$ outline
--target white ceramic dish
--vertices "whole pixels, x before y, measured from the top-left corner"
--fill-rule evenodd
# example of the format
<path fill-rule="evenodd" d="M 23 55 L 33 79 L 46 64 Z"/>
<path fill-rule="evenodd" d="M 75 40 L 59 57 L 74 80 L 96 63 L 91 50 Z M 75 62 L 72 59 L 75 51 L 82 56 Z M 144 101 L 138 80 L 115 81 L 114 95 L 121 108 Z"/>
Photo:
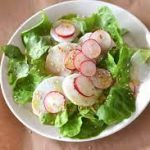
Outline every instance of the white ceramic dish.
<path fill-rule="evenodd" d="M 140 86 L 140 90 L 137 97 L 136 102 L 136 112 L 129 118 L 118 124 L 114 126 L 109 127 L 105 130 L 99 135 L 95 137 L 87 139 L 79 140 L 81 139 L 73 139 L 61 137 L 60 136 L 56 128 L 49 126 L 42 125 L 37 118 L 32 112 L 30 105 L 22 106 L 15 103 L 12 96 L 12 91 L 10 86 L 7 80 L 7 64 L 8 60 L 4 55 L 1 64 L 1 86 L 3 95 L 8 106 L 13 113 L 17 118 L 19 120 L 28 128 L 37 133 L 48 138 L 64 141 L 76 142 L 80 142 L 93 140 L 102 138 L 112 134 L 120 130 L 128 125 L 139 116 L 149 103 L 150 97 L 149 91 L 150 83 L 150 78 Z M 51 20 L 54 21 L 61 16 L 70 13 L 76 13 L 80 15 L 88 15 L 95 11 L 100 6 L 106 6 L 110 7 L 115 15 L 119 21 L 122 27 L 126 28 L 130 31 L 128 39 L 138 47 L 150 47 L 150 34 L 148 30 L 141 21 L 140 21 L 134 16 L 125 10 L 121 8 L 111 4 L 103 2 L 97 1 L 92 1 L 90 0 L 86 1 L 69 1 L 61 3 L 48 7 L 44 10 Z M 20 34 L 23 30 L 33 26 L 37 22 L 40 20 L 40 12 L 38 12 L 23 23 L 13 35 L 10 40 L 9 43 L 19 46 L 23 50 L 24 48 L 21 39 Z"/>

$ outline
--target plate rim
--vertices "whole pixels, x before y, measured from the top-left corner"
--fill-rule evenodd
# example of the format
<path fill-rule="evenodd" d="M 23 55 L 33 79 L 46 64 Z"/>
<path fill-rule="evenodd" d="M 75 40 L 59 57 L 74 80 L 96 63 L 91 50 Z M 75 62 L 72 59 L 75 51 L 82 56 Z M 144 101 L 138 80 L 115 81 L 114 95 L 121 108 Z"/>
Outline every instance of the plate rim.
<path fill-rule="evenodd" d="M 8 98 L 6 94 L 5 95 L 5 90 L 7 90 L 8 89 L 4 89 L 3 76 L 2 72 L 4 68 L 4 63 L 6 60 L 7 59 L 5 55 L 3 53 L 1 60 L 0 77 L 1 88 L 2 94 L 7 105 L 10 110 L 17 119 L 26 127 L 36 133 L 44 137 L 55 140 L 67 142 L 85 142 L 89 141 L 98 140 L 108 136 L 112 135 L 117 132 L 123 129 L 132 123 L 133 123 L 134 120 L 139 117 L 149 104 L 150 100 L 140 113 L 135 116 L 135 117 L 130 120 L 125 124 L 119 128 L 114 131 L 113 131 L 110 133 L 100 137 L 96 136 L 91 138 L 84 139 L 80 139 L 62 138 L 56 137 L 49 135 L 45 135 L 47 134 L 43 133 L 32 127 L 22 120 L 11 106 L 8 100 L 7 100 Z M 84 1 L 78 0 L 74 1 L 72 0 L 68 0 L 70 1 L 66 1 L 50 5 L 43 9 L 41 9 L 37 12 L 28 18 L 22 23 L 19 26 L 12 35 L 10 39 L 7 44 L 9 44 L 11 43 L 13 39 L 21 28 L 28 22 L 33 18 L 38 15 L 39 15 L 41 10 L 45 11 L 54 7 L 56 7 L 63 4 L 72 3 L 89 2 L 93 2 L 93 0 L 82 0 Z M 132 17 L 132 19 L 137 20 L 135 21 L 139 23 L 145 31 L 150 37 L 150 33 L 148 29 L 142 21 L 137 17 L 128 11 L 121 7 L 107 2 L 100 1 L 94 0 L 95 1 L 98 3 L 111 6 L 116 7 L 124 11 Z"/>

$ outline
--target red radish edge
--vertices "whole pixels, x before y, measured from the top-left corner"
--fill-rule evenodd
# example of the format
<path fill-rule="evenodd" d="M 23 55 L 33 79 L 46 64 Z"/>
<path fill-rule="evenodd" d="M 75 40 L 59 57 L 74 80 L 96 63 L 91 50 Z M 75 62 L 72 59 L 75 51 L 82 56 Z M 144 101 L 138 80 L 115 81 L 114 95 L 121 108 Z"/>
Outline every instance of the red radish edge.
<path fill-rule="evenodd" d="M 85 56 L 91 59 L 97 58 L 100 54 L 101 52 L 101 48 L 98 42 L 94 39 L 90 39 L 86 40 L 84 43 L 83 41 L 82 47 L 82 51 Z M 84 47 L 87 42 L 95 42 L 95 45 L 96 43 L 99 49 L 100 50 L 96 51 L 95 52 L 96 55 L 94 57 L 89 55 L 87 49 Z M 88 55 L 87 56 L 87 54 L 88 54 Z"/>
<path fill-rule="evenodd" d="M 80 70 L 80 66 L 83 61 L 88 60 L 89 60 L 89 58 L 85 56 L 81 51 L 80 53 L 79 53 L 74 57 L 74 61 L 73 62 L 75 67 L 79 72 Z M 79 55 L 81 55 L 86 58 L 78 64 L 77 65 L 77 60 L 76 60 L 78 56 Z"/>
<path fill-rule="evenodd" d="M 74 53 L 72 60 L 73 68 L 71 68 L 65 65 L 66 68 L 70 70 L 74 71 L 76 68 L 74 64 L 74 59 L 78 53 L 82 52 L 81 51 L 77 49 L 74 49 L 79 52 Z M 73 51 L 75 50 L 70 51 L 65 57 L 64 62 L 65 64 L 67 63 L 65 63 L 67 58 L 68 58 L 70 53 Z"/>
<path fill-rule="evenodd" d="M 95 62 L 92 61 L 90 60 L 86 60 L 86 61 L 84 61 L 81 63 L 81 65 L 80 65 L 80 71 L 84 76 L 90 77 L 96 74 L 95 73 L 96 73 L 96 65 Z M 91 72 L 91 74 L 89 74 L 85 72 L 84 69 L 86 66 L 88 70 L 90 67 L 91 64 L 94 66 L 91 68 L 91 71 L 93 69 L 93 71 Z M 90 63 L 92 63 L 90 64 Z"/>
<path fill-rule="evenodd" d="M 79 92 L 78 93 L 85 97 L 92 97 L 93 95 L 94 94 L 90 95 L 86 96 L 88 95 L 86 95 L 82 92 L 81 91 L 78 85 L 77 80 L 80 76 L 78 78 L 77 76 L 74 80 L 74 85 L 75 89 Z M 90 80 L 90 79 L 89 78 L 89 80 Z"/>
<path fill-rule="evenodd" d="M 64 105 L 66 100 L 66 99 L 64 95 L 60 92 L 56 91 L 52 91 L 48 93 L 47 94 L 44 99 L 44 105 L 45 109 L 49 112 L 46 106 L 45 101 L 47 96 L 52 93 L 56 93 L 62 96 L 63 96 L 64 100 Z M 56 112 L 50 112 L 53 113 L 58 113 Z"/>
<path fill-rule="evenodd" d="M 67 23 L 68 24 L 70 24 L 71 28 L 72 26 L 72 31 L 71 32 L 67 34 L 62 32 L 63 33 L 58 33 L 61 32 L 56 29 L 61 28 L 60 26 L 62 25 L 60 24 L 56 27 L 55 28 L 54 30 L 57 35 L 63 38 L 67 38 L 73 36 L 75 32 L 75 26 L 74 25 L 70 23 Z M 66 23 L 61 23 L 63 24 L 67 24 Z M 63 30 L 63 29 L 62 28 L 62 30 Z"/>

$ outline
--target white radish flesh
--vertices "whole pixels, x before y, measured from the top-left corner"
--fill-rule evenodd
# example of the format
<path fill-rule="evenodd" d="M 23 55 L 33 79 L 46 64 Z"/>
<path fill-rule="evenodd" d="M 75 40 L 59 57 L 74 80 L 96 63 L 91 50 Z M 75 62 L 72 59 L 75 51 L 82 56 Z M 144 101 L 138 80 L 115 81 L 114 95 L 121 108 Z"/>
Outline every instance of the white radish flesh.
<path fill-rule="evenodd" d="M 77 91 L 82 95 L 86 97 L 90 97 L 94 95 L 95 88 L 94 87 L 90 79 L 82 75 L 80 75 L 80 76 L 74 79 L 74 86 Z"/>
<path fill-rule="evenodd" d="M 97 58 L 100 54 L 101 52 L 101 48 L 99 44 L 98 44 L 96 40 L 90 39 L 88 40 L 86 40 L 82 45 L 82 51 L 84 55 L 91 59 Z"/>
<path fill-rule="evenodd" d="M 56 75 L 66 76 L 67 75 L 71 74 L 71 71 L 70 70 L 65 68 L 64 61 L 66 56 L 72 49 L 76 49 L 77 45 L 78 44 L 68 43 L 61 43 L 53 47 L 49 50 L 49 54 L 47 56 L 46 61 L 46 65 L 45 63 L 47 71 Z"/>
<path fill-rule="evenodd" d="M 65 78 L 58 76 L 54 76 L 56 77 L 51 77 L 43 80 L 36 88 L 33 94 L 32 101 L 32 107 L 33 113 L 38 116 L 39 116 L 44 113 L 47 113 L 47 109 L 46 111 L 44 104 L 44 100 L 47 94 L 53 91 L 57 91 L 58 92 L 63 93 L 62 87 L 62 83 L 64 79 Z"/>
<path fill-rule="evenodd" d="M 96 65 L 93 61 L 89 60 L 85 60 L 87 61 L 82 62 L 80 66 L 80 72 L 84 75 L 90 77 L 94 75 L 95 75 L 96 71 Z"/>
<path fill-rule="evenodd" d="M 81 44 L 85 42 L 86 40 L 90 39 L 90 37 L 92 33 L 93 32 L 90 32 L 85 34 L 80 38 L 79 42 L 81 43 Z"/>
<path fill-rule="evenodd" d="M 69 52 L 65 59 L 64 63 L 66 68 L 72 70 L 76 69 L 75 68 L 74 64 L 73 60 L 74 62 L 74 58 L 79 52 L 80 54 L 80 50 L 76 50 L 78 49 L 75 50 L 71 50 L 73 51 Z"/>
<path fill-rule="evenodd" d="M 112 41 L 111 37 L 108 32 L 107 32 L 103 30 L 98 30 L 94 32 L 90 37 L 90 39 L 94 39 L 95 40 L 99 43 L 101 47 L 103 52 L 105 53 L 105 51 L 109 49 L 112 45 Z"/>
<path fill-rule="evenodd" d="M 56 41 L 61 43 L 62 42 L 70 42 L 74 40 L 78 34 L 78 33 L 75 32 L 72 36 L 66 37 L 65 38 L 57 35 L 54 29 L 52 28 L 50 33 L 53 39 Z"/>
<path fill-rule="evenodd" d="M 55 26 L 55 31 L 57 35 L 63 37 L 64 38 L 72 36 L 75 32 L 75 26 L 72 24 L 68 22 L 64 22 L 60 23 L 56 28 Z"/>
<path fill-rule="evenodd" d="M 82 95 L 76 90 L 74 86 L 74 82 L 75 78 L 79 77 L 81 75 L 79 74 L 73 74 L 68 76 L 64 79 L 63 83 L 62 88 L 63 86 L 63 90 L 65 95 L 68 99 L 69 100 L 76 105 L 81 106 L 90 106 L 94 104 L 97 100 L 101 93 L 101 90 L 96 90 L 95 88 L 94 93 L 94 95 L 90 97 L 86 97 Z"/>
<path fill-rule="evenodd" d="M 74 65 L 77 70 L 80 70 L 80 66 L 83 61 L 89 60 L 89 58 L 88 58 L 81 52 L 77 54 L 74 59 Z"/>
<path fill-rule="evenodd" d="M 44 105 L 47 111 L 51 113 L 57 113 L 63 110 L 64 108 L 65 103 L 65 99 L 64 95 L 59 92 L 55 91 L 51 91 L 53 92 L 48 93 L 45 98 L 44 101 Z"/>
<path fill-rule="evenodd" d="M 96 74 L 92 77 L 91 78 L 92 81 L 95 86 L 96 87 L 100 89 L 106 89 L 111 86 L 113 81 L 111 76 L 110 72 L 104 69 L 99 69 L 101 68 L 97 69 Z"/>

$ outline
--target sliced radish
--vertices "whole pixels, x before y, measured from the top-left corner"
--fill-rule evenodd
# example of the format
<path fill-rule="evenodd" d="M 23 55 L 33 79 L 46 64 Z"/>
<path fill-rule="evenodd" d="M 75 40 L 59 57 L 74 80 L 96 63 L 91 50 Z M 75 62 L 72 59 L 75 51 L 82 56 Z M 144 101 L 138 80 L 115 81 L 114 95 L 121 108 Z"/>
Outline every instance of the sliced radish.
<path fill-rule="evenodd" d="M 91 79 L 93 83 L 95 86 L 96 87 L 102 89 L 106 89 L 111 86 L 112 82 L 113 82 L 110 72 L 104 69 L 99 69 L 101 68 L 97 69 L 95 76 L 91 77 Z"/>
<path fill-rule="evenodd" d="M 72 51 L 68 53 L 68 54 L 65 58 L 64 63 L 66 68 L 72 70 L 76 69 L 75 68 L 73 61 L 74 61 L 74 57 L 79 53 L 80 53 L 80 50 L 72 50 Z"/>
<path fill-rule="evenodd" d="M 78 35 L 79 34 L 79 30 L 71 21 L 67 20 L 61 20 L 57 21 L 54 25 L 55 26 L 51 29 L 50 33 L 53 39 L 58 42 L 70 42 L 74 40 Z"/>
<path fill-rule="evenodd" d="M 85 34 L 80 38 L 79 42 L 81 43 L 81 44 L 85 42 L 86 40 L 90 39 L 90 37 L 92 33 L 93 32 L 90 32 Z"/>
<path fill-rule="evenodd" d="M 85 60 L 87 61 L 83 61 L 80 66 L 80 72 L 84 75 L 90 77 L 94 75 L 95 75 L 96 71 L 96 65 L 93 61 L 89 60 Z"/>
<path fill-rule="evenodd" d="M 100 46 L 97 42 L 98 41 L 91 39 L 89 39 L 85 41 L 82 45 L 82 51 L 84 54 L 85 55 L 89 58 L 92 59 L 96 58 L 100 55 L 101 51 L 101 47 Z"/>
<path fill-rule="evenodd" d="M 73 35 L 75 32 L 75 27 L 72 23 L 68 22 L 62 22 L 57 26 L 55 27 L 55 31 L 57 35 L 66 38 L 64 37 L 69 37 Z"/>
<path fill-rule="evenodd" d="M 94 95 L 95 89 L 90 79 L 82 75 L 80 75 L 80 76 L 74 79 L 74 86 L 77 91 L 82 95 L 86 97 L 90 97 Z"/>
<path fill-rule="evenodd" d="M 92 105 L 97 101 L 100 96 L 102 92 L 100 89 L 95 89 L 94 92 L 93 96 L 89 97 L 84 96 L 77 91 L 74 86 L 75 78 L 80 77 L 78 76 L 82 76 L 79 74 L 74 73 L 76 74 L 72 74 L 68 76 L 64 79 L 62 87 L 65 95 L 68 99 L 69 100 L 74 104 L 80 106 L 90 106 Z M 82 84 L 79 86 L 83 85 L 84 86 L 83 84 L 85 83 L 83 81 Z"/>
<path fill-rule="evenodd" d="M 45 98 L 44 101 L 44 105 L 47 111 L 51 113 L 55 113 L 59 112 L 64 109 L 65 99 L 64 95 L 59 92 L 55 91 L 51 91 L 53 92 L 48 93 Z"/>
<path fill-rule="evenodd" d="M 80 70 L 80 65 L 83 61 L 88 60 L 90 59 L 88 58 L 81 52 L 77 54 L 74 59 L 74 65 L 77 70 Z"/>
<path fill-rule="evenodd" d="M 70 52 L 71 52 L 72 49 L 76 49 L 77 45 L 78 44 L 66 42 L 62 42 L 55 46 L 51 48 L 50 47 L 49 53 L 46 58 L 46 61 L 45 66 L 47 71 L 51 74 L 51 73 L 55 75 L 65 76 L 70 74 L 71 72 L 70 70 L 65 67 L 64 62 L 65 59 L 67 54 Z"/>
<path fill-rule="evenodd" d="M 97 41 L 100 45 L 103 51 L 107 50 L 111 47 L 112 41 L 111 37 L 108 32 L 107 32 L 103 30 L 98 30 L 94 32 L 90 37 L 90 39 L 93 39 Z"/>

